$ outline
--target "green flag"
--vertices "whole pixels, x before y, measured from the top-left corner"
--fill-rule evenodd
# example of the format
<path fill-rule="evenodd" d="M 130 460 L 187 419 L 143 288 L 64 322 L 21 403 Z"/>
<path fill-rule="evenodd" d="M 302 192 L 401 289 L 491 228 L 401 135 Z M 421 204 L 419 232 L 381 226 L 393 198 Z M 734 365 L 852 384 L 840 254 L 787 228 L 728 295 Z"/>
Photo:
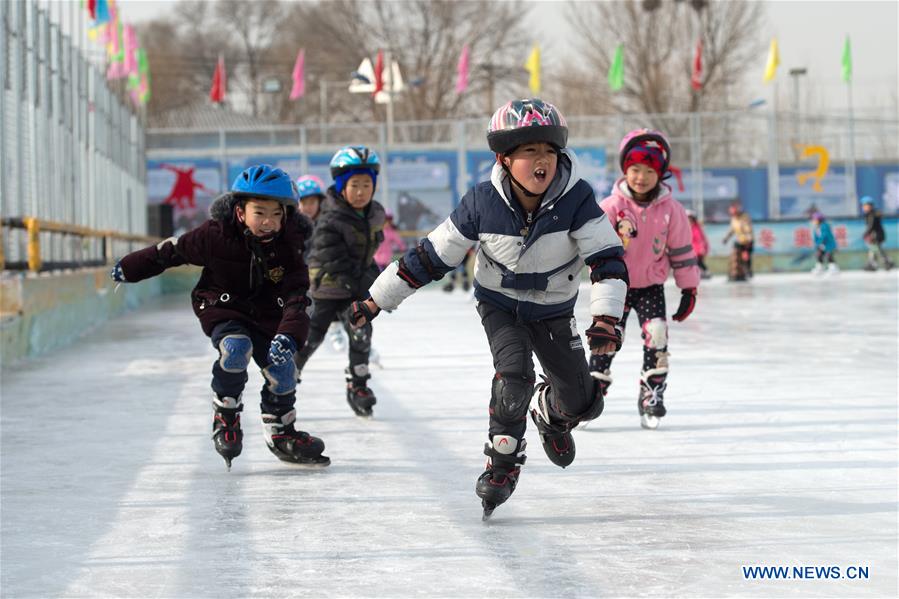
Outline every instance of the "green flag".
<path fill-rule="evenodd" d="M 616 48 L 614 56 L 608 72 L 608 82 L 609 86 L 612 91 L 618 91 L 623 87 L 624 81 L 624 70 L 623 49 L 623 45 L 619 44 Z"/>
<path fill-rule="evenodd" d="M 850 40 L 848 35 L 845 40 L 842 56 L 842 78 L 844 82 L 849 83 L 851 82 L 852 74 L 852 61 Z"/>

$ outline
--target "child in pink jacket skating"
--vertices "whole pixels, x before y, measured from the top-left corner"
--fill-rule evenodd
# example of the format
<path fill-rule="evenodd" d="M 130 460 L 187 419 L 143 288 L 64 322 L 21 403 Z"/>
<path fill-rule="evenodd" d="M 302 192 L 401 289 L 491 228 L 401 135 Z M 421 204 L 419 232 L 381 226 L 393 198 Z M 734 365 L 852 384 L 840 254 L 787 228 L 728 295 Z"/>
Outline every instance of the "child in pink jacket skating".
<path fill-rule="evenodd" d="M 677 286 L 682 290 L 680 305 L 672 318 L 677 321 L 684 321 L 694 309 L 700 276 L 692 241 L 691 228 L 684 208 L 672 197 L 671 189 L 662 182 L 669 176 L 670 146 L 662 133 L 645 129 L 629 132 L 623 139 L 619 149 L 619 163 L 624 176 L 615 183 L 611 194 L 599 204 L 622 239 L 630 281 L 620 326 L 623 330 L 631 309 L 636 310 L 642 333 L 644 355 L 638 400 L 638 408 L 643 428 L 658 428 L 660 418 L 667 414 L 663 399 L 668 371 L 668 331 L 663 284 L 672 269 Z M 591 356 L 591 373 L 607 388 L 611 383 L 610 369 L 614 353 Z"/>
<path fill-rule="evenodd" d="M 385 225 L 383 229 L 384 238 L 373 257 L 375 264 L 382 270 L 393 261 L 394 252 L 404 252 L 407 248 L 405 243 L 400 236 L 395 226 L 392 213 L 387 212 L 385 216 Z"/>

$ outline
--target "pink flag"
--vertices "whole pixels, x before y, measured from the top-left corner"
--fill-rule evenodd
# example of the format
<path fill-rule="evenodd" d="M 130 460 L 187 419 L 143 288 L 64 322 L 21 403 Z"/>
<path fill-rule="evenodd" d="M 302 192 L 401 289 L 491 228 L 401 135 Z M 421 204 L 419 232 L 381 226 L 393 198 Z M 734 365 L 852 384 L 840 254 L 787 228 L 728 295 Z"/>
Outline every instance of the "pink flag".
<path fill-rule="evenodd" d="M 469 46 L 466 44 L 463 48 L 457 66 L 457 78 L 455 90 L 457 94 L 461 94 L 468 88 L 469 60 Z"/>
<path fill-rule="evenodd" d="M 125 25 L 123 34 L 124 42 L 124 63 L 123 67 L 127 74 L 137 73 L 138 67 L 135 55 L 136 49 L 137 48 L 135 31 L 132 25 Z"/>
<path fill-rule="evenodd" d="M 304 49 L 300 49 L 298 53 L 292 74 L 293 84 L 289 97 L 290 100 L 296 100 L 302 97 L 305 93 L 304 66 Z"/>
<path fill-rule="evenodd" d="M 702 41 L 701 38 L 697 41 L 697 46 L 696 46 L 691 77 L 691 85 L 694 90 L 698 91 L 702 89 L 702 78 L 703 74 L 702 57 Z"/>

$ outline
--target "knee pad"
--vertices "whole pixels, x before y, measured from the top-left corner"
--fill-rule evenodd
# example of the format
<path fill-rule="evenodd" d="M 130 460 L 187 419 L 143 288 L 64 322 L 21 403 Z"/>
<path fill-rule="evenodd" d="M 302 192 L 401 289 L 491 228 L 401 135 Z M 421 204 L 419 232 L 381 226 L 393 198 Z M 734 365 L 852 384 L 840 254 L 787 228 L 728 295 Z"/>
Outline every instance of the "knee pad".
<path fill-rule="evenodd" d="M 644 346 L 648 348 L 663 349 L 667 347 L 668 340 L 667 335 L 668 330 L 667 321 L 663 318 L 653 318 L 646 321 L 643 326 L 643 332 Z"/>
<path fill-rule="evenodd" d="M 508 425 L 516 424 L 525 419 L 534 387 L 533 381 L 519 375 L 505 375 L 501 373 L 497 373 L 494 378 L 492 386 L 491 407 L 491 412 L 500 423 Z"/>
<path fill-rule="evenodd" d="M 372 326 L 370 323 L 366 323 L 363 327 L 357 328 L 350 327 L 350 342 L 353 348 L 357 351 L 365 352 L 370 350 Z"/>
<path fill-rule="evenodd" d="M 252 357 L 253 349 L 252 342 L 248 336 L 239 334 L 228 335 L 221 339 L 219 343 L 220 358 L 219 363 L 221 367 L 225 372 L 236 373 L 246 370 Z"/>
<path fill-rule="evenodd" d="M 296 387 L 297 369 L 293 360 L 287 360 L 285 363 L 278 365 L 271 364 L 261 371 L 267 382 L 266 389 L 274 395 L 287 395 L 294 392 Z"/>

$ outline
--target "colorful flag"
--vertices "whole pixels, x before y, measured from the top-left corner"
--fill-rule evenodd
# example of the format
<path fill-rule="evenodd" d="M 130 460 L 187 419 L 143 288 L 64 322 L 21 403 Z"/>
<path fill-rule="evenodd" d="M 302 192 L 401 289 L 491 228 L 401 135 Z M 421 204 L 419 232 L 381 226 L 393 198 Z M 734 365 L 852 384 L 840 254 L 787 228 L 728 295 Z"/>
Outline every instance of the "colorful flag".
<path fill-rule="evenodd" d="M 383 51 L 379 49 L 376 59 L 374 70 L 375 82 L 374 80 L 375 87 L 372 96 L 376 95 L 384 89 L 383 75 L 384 67 Z"/>
<path fill-rule="evenodd" d="M 693 64 L 693 69 L 691 79 L 691 85 L 694 90 L 699 91 L 702 87 L 702 41 L 700 37 L 697 42 Z"/>
<path fill-rule="evenodd" d="M 525 65 L 525 69 L 530 73 L 529 83 L 529 87 L 532 94 L 537 95 L 540 93 L 541 85 L 540 77 L 541 73 L 540 56 L 539 46 L 535 45 Z"/>
<path fill-rule="evenodd" d="M 96 20 L 97 18 L 97 0 L 87 0 L 87 8 L 90 18 Z"/>
<path fill-rule="evenodd" d="M 779 56 L 778 47 L 776 38 L 773 38 L 771 42 L 763 80 L 767 83 L 774 79 L 776 74 L 776 70 L 780 63 Z"/>
<path fill-rule="evenodd" d="M 124 58 L 123 65 L 126 74 L 130 75 L 137 72 L 138 66 L 135 54 L 137 47 L 135 30 L 132 25 L 125 25 L 123 33 Z"/>
<path fill-rule="evenodd" d="M 624 84 L 624 68 L 623 45 L 619 44 L 616 48 L 614 56 L 610 65 L 607 78 L 610 89 L 614 92 L 620 90 Z"/>
<path fill-rule="evenodd" d="M 289 97 L 290 100 L 296 100 L 302 97 L 305 93 L 304 62 L 304 49 L 299 49 L 292 74 L 293 84 Z"/>
<path fill-rule="evenodd" d="M 214 103 L 221 103 L 224 101 L 226 90 L 226 81 L 225 64 L 223 55 L 220 55 L 214 72 L 209 98 Z"/>
<path fill-rule="evenodd" d="M 457 66 L 457 78 L 455 90 L 457 94 L 461 94 L 468 88 L 469 62 L 469 47 L 467 43 L 463 48 Z"/>
<path fill-rule="evenodd" d="M 847 34 L 845 41 L 842 56 L 842 80 L 847 83 L 850 83 L 852 78 L 852 61 L 850 39 Z"/>
<path fill-rule="evenodd" d="M 95 20 L 97 25 L 109 22 L 110 18 L 109 8 L 107 0 L 96 0 L 95 13 Z"/>

